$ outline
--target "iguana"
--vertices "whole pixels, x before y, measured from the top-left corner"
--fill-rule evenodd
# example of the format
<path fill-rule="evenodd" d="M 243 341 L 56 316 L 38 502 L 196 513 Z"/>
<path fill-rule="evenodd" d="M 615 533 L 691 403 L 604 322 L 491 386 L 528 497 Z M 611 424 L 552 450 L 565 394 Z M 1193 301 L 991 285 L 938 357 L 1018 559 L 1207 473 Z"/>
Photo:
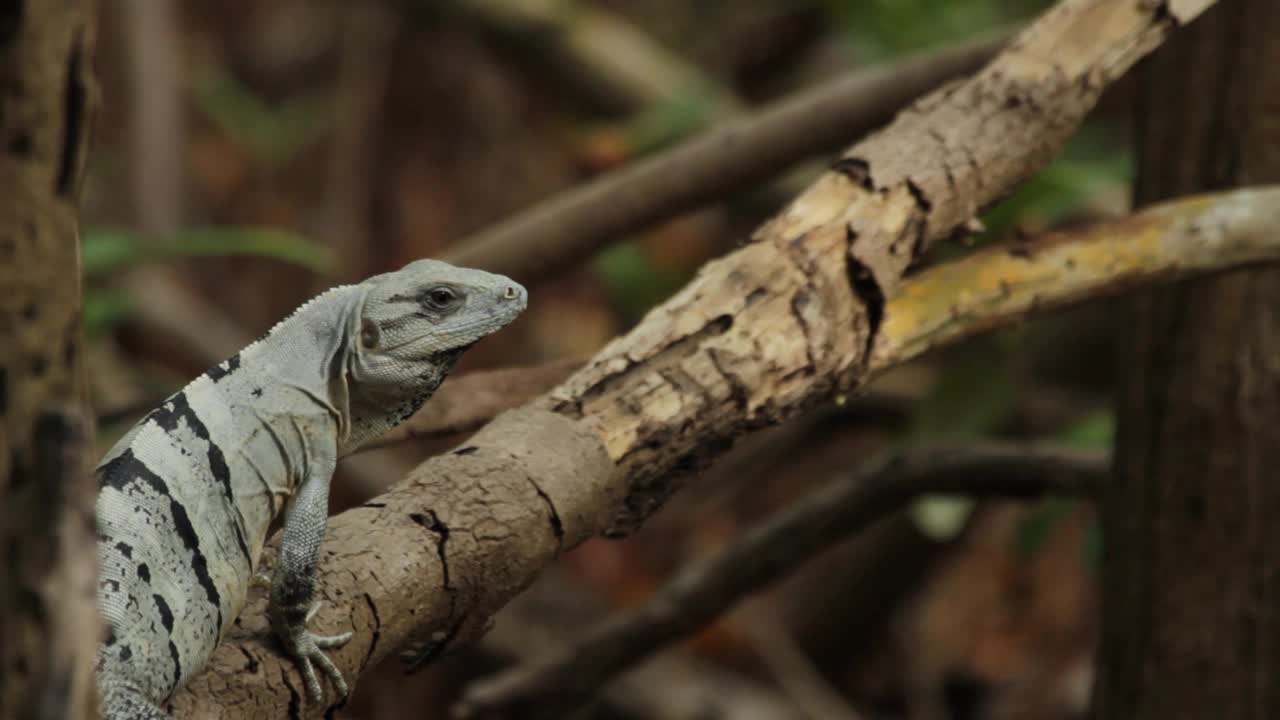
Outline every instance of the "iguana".
<path fill-rule="evenodd" d="M 327 674 L 340 697 L 348 693 L 342 674 L 322 650 L 342 646 L 352 635 L 318 636 L 305 628 L 316 607 L 315 580 L 319 549 L 326 525 L 329 483 L 338 459 L 412 415 L 434 393 L 465 349 L 511 322 L 527 305 L 526 289 L 506 277 L 421 259 L 395 271 L 327 291 L 304 304 L 261 339 L 204 373 L 145 417 L 116 443 L 97 469 L 98 605 L 109 635 L 98 652 L 97 671 L 105 719 L 168 719 L 161 706 L 204 664 L 246 600 L 271 523 L 283 512 L 283 539 L 270 583 L 269 620 L 274 634 L 298 666 L 314 703 L 323 697 L 313 664 Z"/>

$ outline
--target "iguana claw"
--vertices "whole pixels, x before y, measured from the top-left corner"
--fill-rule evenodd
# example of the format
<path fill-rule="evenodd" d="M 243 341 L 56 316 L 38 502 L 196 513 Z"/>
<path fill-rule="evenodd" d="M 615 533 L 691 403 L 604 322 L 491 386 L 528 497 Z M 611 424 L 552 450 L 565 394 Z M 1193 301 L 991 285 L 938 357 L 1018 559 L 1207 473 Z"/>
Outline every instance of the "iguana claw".
<path fill-rule="evenodd" d="M 353 636 L 352 631 L 330 636 L 317 635 L 305 629 L 305 622 L 291 629 L 283 640 L 288 654 L 294 659 L 305 682 L 308 698 L 315 703 L 323 701 L 323 693 L 313 665 L 318 665 L 331 681 L 340 699 L 345 699 L 349 694 L 349 688 L 341 672 L 322 650 L 340 647 L 348 642 Z M 319 603 L 314 603 L 305 616 L 308 622 L 319 608 Z"/>

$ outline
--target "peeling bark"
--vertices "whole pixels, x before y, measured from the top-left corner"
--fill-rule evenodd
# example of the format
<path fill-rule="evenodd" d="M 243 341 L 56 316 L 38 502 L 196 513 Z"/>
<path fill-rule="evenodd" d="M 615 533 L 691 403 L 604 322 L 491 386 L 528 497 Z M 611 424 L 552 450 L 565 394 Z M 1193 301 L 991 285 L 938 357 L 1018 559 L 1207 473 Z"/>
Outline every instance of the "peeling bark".
<path fill-rule="evenodd" d="M 626 532 L 659 506 L 683 479 L 747 430 L 777 422 L 865 381 L 874 336 L 866 299 L 875 291 L 854 292 L 849 257 L 865 268 L 881 297 L 890 298 L 911 260 L 1045 163 L 1093 105 L 1102 89 L 1176 27 L 1173 15 L 1146 0 L 1067 0 L 1039 20 L 982 73 L 923 99 L 877 135 L 853 147 L 845 156 L 866 166 L 866 182 L 854 183 L 842 172 L 827 173 L 735 253 L 705 266 L 694 281 L 548 396 L 523 410 L 502 415 L 456 452 L 428 461 L 376 501 L 333 517 L 323 550 L 321 587 L 327 601 L 312 627 L 319 632 L 355 629 L 355 639 L 331 656 L 350 678 L 410 638 L 465 642 L 482 632 L 489 616 L 528 584 L 559 552 L 603 531 Z M 209 667 L 175 701 L 181 711 L 201 716 L 227 711 L 283 714 L 296 707 L 296 672 L 263 640 L 262 598 L 254 597 L 239 622 L 254 638 L 239 636 L 217 649 Z M 972 180 L 971 162 L 950 169 L 955 189 L 950 191 L 931 135 L 940 133 L 982 167 L 982 184 Z M 429 510 L 450 529 L 443 562 L 410 515 Z M 378 648 L 370 653 L 371 604 L 379 609 Z M 257 672 L 246 672 L 246 653 L 255 659 Z M 445 565 L 452 592 L 441 592 Z M 325 708 L 304 707 L 309 716 Z"/>
<path fill-rule="evenodd" d="M 92 9 L 89 2 L 13 2 L 0 4 L 0 717 L 83 718 L 97 716 L 91 666 L 99 635 L 94 603 L 93 492 L 86 456 L 89 428 L 80 355 L 78 225 L 78 202 L 93 101 L 89 62 L 92 45 Z"/>
<path fill-rule="evenodd" d="M 728 257 L 707 264 L 692 282 L 550 395 L 554 410 L 587 420 L 631 486 L 614 529 L 623 532 L 635 526 L 675 488 L 681 475 L 699 467 L 731 438 L 747 430 L 781 421 L 816 401 L 853 388 L 863 377 L 882 299 L 892 295 L 909 265 L 934 242 L 946 237 L 1051 159 L 1104 89 L 1175 26 L 1171 16 L 1145 2 L 1064 1 L 1017 37 L 994 62 L 971 79 L 949 85 L 917 102 L 887 128 L 848 150 L 834 171 L 823 176 L 752 237 L 751 243 Z M 676 367 L 703 390 L 689 396 L 663 378 L 662 372 Z M 973 162 L 933 154 L 939 135 Z M 972 168 L 982 167 L 981 183 Z"/>

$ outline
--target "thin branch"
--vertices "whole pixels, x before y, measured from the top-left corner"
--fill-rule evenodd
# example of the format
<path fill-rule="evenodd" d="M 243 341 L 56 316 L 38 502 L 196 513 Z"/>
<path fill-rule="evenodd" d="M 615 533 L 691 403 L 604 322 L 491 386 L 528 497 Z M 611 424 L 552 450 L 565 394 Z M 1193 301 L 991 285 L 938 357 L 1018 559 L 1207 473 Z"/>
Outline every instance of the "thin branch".
<path fill-rule="evenodd" d="M 997 327 L 1009 325 L 1022 317 L 1108 295 L 1142 284 L 1229 267 L 1276 260 L 1280 233 L 1280 185 L 1179 199 L 1122 219 L 1068 232 L 1051 233 L 1035 241 L 995 246 L 906 278 L 887 306 L 871 358 L 871 372 L 894 367 L 937 346 L 948 345 Z"/>
<path fill-rule="evenodd" d="M 431 458 L 380 497 L 330 518 L 316 589 L 322 604 L 310 627 L 320 633 L 353 631 L 352 641 L 329 656 L 352 683 L 362 670 L 415 639 L 430 639 L 414 659 L 420 664 L 480 635 L 494 612 L 523 589 L 563 551 L 601 533 L 622 534 L 637 526 L 696 470 L 719 455 L 735 436 L 782 421 L 865 381 L 886 298 L 893 296 L 914 260 L 1048 162 L 1110 83 L 1210 2 L 1187 0 L 1153 6 L 1152 0 L 1065 0 L 1034 23 L 981 73 L 923 98 L 884 129 L 849 149 L 842 160 L 736 251 L 703 267 L 697 277 L 550 394 L 487 425 L 454 452 Z M 298 672 L 269 640 L 263 595 L 254 591 L 228 640 L 173 701 L 178 714 L 201 716 L 251 708 L 254 715 L 284 715 L 291 710 L 319 717 L 328 706 L 297 706 Z M 1244 226 L 1256 231 L 1265 210 L 1255 216 L 1230 219 L 1209 234 L 1230 242 Z"/>
<path fill-rule="evenodd" d="M 635 671 L 619 679 L 603 692 L 596 707 L 611 717 L 682 719 L 723 718 L 769 720 L 804 720 L 813 716 L 805 713 L 767 684 L 719 667 L 682 648 L 669 648 Z M 531 588 L 504 608 L 480 644 L 480 653 L 497 656 L 507 664 L 523 662 L 537 656 L 542 648 L 557 645 L 577 636 L 609 612 L 609 606 L 587 588 L 554 568 L 543 574 Z M 657 687 L 664 689 L 659 694 L 652 691 Z"/>
<path fill-rule="evenodd" d="M 334 250 L 341 281 L 363 279 L 369 257 L 368 246 L 376 148 L 379 140 L 384 99 L 389 81 L 399 19 L 395 9 L 398 5 L 380 0 L 347 4 L 344 14 L 332 136 L 326 173 L 325 204 L 321 235 Z M 334 278 L 316 278 L 322 281 Z"/>
<path fill-rule="evenodd" d="M 732 111 L 739 102 L 696 66 L 655 42 L 650 36 L 615 13 L 583 3 L 572 3 L 561 0 L 530 2 L 523 0 L 452 0 L 449 4 L 473 20 L 495 29 L 519 41 L 537 46 L 540 57 L 550 57 L 561 71 L 613 107 L 633 111 L 678 99 L 682 93 L 700 91 L 717 111 Z"/>
<path fill-rule="evenodd" d="M 807 717 L 831 720 L 862 720 L 862 716 L 848 702 L 820 673 L 774 612 L 773 613 L 758 599 L 745 605 L 745 613 L 740 613 L 737 625 L 746 633 L 753 647 L 754 655 L 767 667 L 779 686 L 802 708 Z"/>
<path fill-rule="evenodd" d="M 180 227 L 184 213 L 186 123 L 183 114 L 182 62 L 177 3 L 163 0 L 158 2 L 126 2 L 109 4 L 122 32 L 127 60 L 129 100 L 130 194 L 134 218 L 140 230 L 153 237 L 168 237 Z"/>
<path fill-rule="evenodd" d="M 1091 494 L 1099 488 L 1108 468 L 1106 455 L 1061 449 L 995 446 L 963 449 L 930 449 L 893 453 L 836 478 L 714 556 L 690 563 L 641 607 L 605 620 L 572 644 L 560 646 L 540 658 L 477 683 L 466 692 L 458 713 L 461 717 L 489 717 L 522 708 L 538 717 L 561 717 L 595 693 L 605 682 L 655 651 L 691 634 L 747 596 L 799 567 L 802 562 L 855 533 L 918 496 L 929 494 L 1032 497 L 1047 494 Z"/>
<path fill-rule="evenodd" d="M 443 255 L 448 262 L 505 273 L 527 283 L 548 277 L 645 225 L 691 210 L 769 177 L 801 159 L 857 137 L 889 119 L 905 103 L 947 80 L 978 68 L 998 50 L 1004 39 L 972 42 L 902 60 L 891 65 L 855 71 L 727 123 L 664 152 L 632 164 L 553 197 L 463 241 Z"/>

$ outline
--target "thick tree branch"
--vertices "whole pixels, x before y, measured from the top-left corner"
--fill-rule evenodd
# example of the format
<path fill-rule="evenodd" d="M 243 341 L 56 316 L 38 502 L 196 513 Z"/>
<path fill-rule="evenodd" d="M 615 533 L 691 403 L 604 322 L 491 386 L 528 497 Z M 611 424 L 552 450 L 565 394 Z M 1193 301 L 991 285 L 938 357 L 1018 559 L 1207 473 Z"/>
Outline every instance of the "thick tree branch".
<path fill-rule="evenodd" d="M 384 496 L 332 518 L 323 548 L 319 590 L 325 603 L 312 624 L 316 632 L 356 631 L 351 643 L 330 655 L 350 679 L 412 638 L 427 641 L 417 660 L 424 663 L 483 632 L 487 619 L 562 551 L 604 531 L 625 532 L 657 508 L 682 480 L 744 432 L 786 419 L 866 380 L 885 305 L 914 259 L 1048 161 L 1095 103 L 1102 90 L 1175 28 L 1211 2 L 1163 4 L 1142 0 L 1066 0 L 1031 26 L 982 72 L 922 99 L 882 131 L 850 149 L 835 172 L 822 177 L 738 251 L 705 267 L 694 281 L 552 393 L 521 410 L 505 413 L 452 453 L 426 461 Z M 217 650 L 209 665 L 174 701 L 181 712 L 203 717 L 233 708 L 240 714 L 322 713 L 325 707 L 301 707 L 297 673 L 268 640 L 261 594 L 253 595 L 239 621 L 240 630 Z"/>
<path fill-rule="evenodd" d="M 1262 188 L 1218 196 L 1191 197 L 1163 205 L 1126 219 L 1063 233 L 1052 233 L 1031 242 L 997 246 L 968 255 L 963 261 L 944 264 L 907 279 L 888 303 L 871 357 L 871 373 L 894 367 L 935 347 L 1011 323 L 1031 311 L 1043 311 L 1168 277 L 1276 259 L 1275 228 L 1280 227 L 1280 192 Z M 519 406 L 554 386 L 582 364 L 578 359 L 566 359 L 531 368 L 511 368 L 467 374 L 442 387 L 434 399 L 406 423 L 378 439 L 369 447 L 383 447 L 417 437 L 472 430 L 504 410 Z"/>
<path fill-rule="evenodd" d="M 318 281 L 338 279 L 344 282 L 359 281 L 367 274 L 368 247 L 373 190 L 379 134 L 398 27 L 403 23 L 395 4 L 384 2 L 350 3 L 344 7 L 332 135 L 327 162 L 324 215 L 319 232 L 327 245 L 335 250 L 337 278 L 317 278 Z"/>
<path fill-rule="evenodd" d="M 469 372 L 450 379 L 415 415 L 398 427 L 360 448 L 359 452 L 427 438 L 439 438 L 476 430 L 503 412 L 517 408 L 553 389 L 586 363 L 586 358 L 569 357 L 529 367 L 509 367 Z M 922 370 L 900 376 L 890 375 L 878 377 L 859 393 L 858 404 L 862 411 L 900 412 L 924 394 L 932 381 L 934 373 Z M 99 417 L 115 420 L 125 417 L 140 416 L 160 401 L 152 398 L 126 408 L 113 409 Z M 1042 405 L 1067 404 L 1063 397 L 1052 397 L 1053 387 L 1042 391 L 1051 397 Z"/>
<path fill-rule="evenodd" d="M 972 42 L 915 57 L 887 66 L 855 71 L 740 118 L 672 148 L 546 200 L 464 240 L 443 256 L 448 262 L 505 273 L 527 283 L 549 276 L 578 262 L 610 242 L 651 223 L 697 207 L 769 177 L 813 153 L 824 151 L 865 133 L 888 120 L 901 106 L 949 79 L 977 69 L 995 53 L 1004 39 Z"/>
<path fill-rule="evenodd" d="M 547 708 L 550 717 L 557 715 L 648 654 L 692 632 L 744 596 L 774 580 L 809 557 L 918 495 L 936 493 L 1015 496 L 1092 493 L 1106 469 L 1106 460 L 1096 453 L 996 446 L 896 454 L 829 485 L 752 533 L 718 556 L 690 565 L 641 610 L 603 623 L 569 647 L 481 683 L 467 697 L 473 714 L 482 715 L 516 706 Z M 886 318 L 871 362 L 874 370 L 887 369 L 929 350 L 1040 312 L 1154 281 L 1254 262 L 1280 260 L 1280 188 L 1237 191 L 1176 201 L 1123 220 L 1073 232 L 1051 234 L 1038 241 L 990 248 L 910 277 L 886 307 Z M 470 376 L 487 385 L 489 372 Z"/>
<path fill-rule="evenodd" d="M 1107 471 L 1107 459 L 1103 454 L 1071 450 L 997 445 L 973 448 L 940 448 L 891 453 L 849 473 L 843 473 L 715 555 L 688 564 L 640 608 L 605 619 L 575 641 L 470 687 L 458 713 L 464 717 L 515 716 L 509 712 L 520 707 L 524 717 L 563 717 L 586 700 L 611 678 L 661 648 L 691 634 L 750 594 L 799 567 L 806 559 L 852 535 L 916 497 L 927 494 L 1033 497 L 1045 494 L 1091 494 L 1100 487 Z"/>

